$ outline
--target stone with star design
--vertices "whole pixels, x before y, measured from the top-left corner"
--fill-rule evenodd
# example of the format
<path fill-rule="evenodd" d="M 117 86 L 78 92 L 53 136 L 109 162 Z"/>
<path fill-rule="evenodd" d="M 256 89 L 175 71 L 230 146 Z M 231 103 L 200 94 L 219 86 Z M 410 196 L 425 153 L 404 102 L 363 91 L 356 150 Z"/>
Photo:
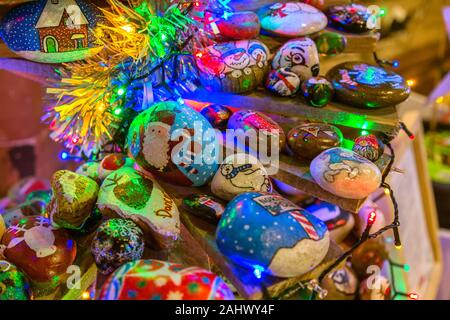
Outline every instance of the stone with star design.
<path fill-rule="evenodd" d="M 287 135 L 287 141 L 289 148 L 297 158 L 305 160 L 311 160 L 325 150 L 335 147 L 339 147 L 343 140 L 343 135 L 340 129 L 332 125 L 321 123 L 305 123 L 292 128 Z"/>
<path fill-rule="evenodd" d="M 144 233 L 145 240 L 148 245 L 154 248 L 169 248 L 173 246 L 175 240 L 179 237 L 180 229 L 180 219 L 177 207 L 173 200 L 162 188 L 153 177 L 146 176 L 132 168 L 125 166 L 111 173 L 103 182 L 100 188 L 97 201 L 97 205 L 103 215 L 113 218 L 131 219 L 141 228 Z"/>
<path fill-rule="evenodd" d="M 221 278 L 211 272 L 198 267 L 189 267 L 174 263 L 149 259 L 151 260 L 140 260 L 127 263 L 118 269 L 110 276 L 101 289 L 99 297 L 100 300 L 233 300 L 234 296 L 230 289 Z"/>
<path fill-rule="evenodd" d="M 356 107 L 369 109 L 382 108 L 399 104 L 404 101 L 409 97 L 411 90 L 402 76 L 378 66 L 368 64 L 364 62 L 345 62 L 336 66 L 329 70 L 326 76 L 331 82 L 335 91 L 334 98 L 339 102 Z"/>
<path fill-rule="evenodd" d="M 330 242 L 329 234 L 326 224 L 303 209 L 277 194 L 254 192 L 247 192 L 236 197 L 228 204 L 216 230 L 216 243 L 221 253 L 234 263 L 252 271 L 257 270 L 261 271 L 261 276 L 270 275 L 281 277 L 293 277 L 302 275 L 317 266 L 324 258 L 328 250 Z"/>

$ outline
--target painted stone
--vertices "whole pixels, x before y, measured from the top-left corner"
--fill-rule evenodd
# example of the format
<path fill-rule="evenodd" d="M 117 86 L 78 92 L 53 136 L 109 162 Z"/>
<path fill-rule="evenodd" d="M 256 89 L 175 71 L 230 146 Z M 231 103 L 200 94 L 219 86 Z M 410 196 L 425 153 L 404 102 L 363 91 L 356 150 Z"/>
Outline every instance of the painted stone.
<path fill-rule="evenodd" d="M 302 94 L 308 104 L 314 107 L 323 107 L 329 103 L 333 96 L 334 92 L 333 86 L 325 77 L 321 76 L 316 76 L 318 77 L 313 77 L 308 79 L 303 82 L 301 88 Z"/>
<path fill-rule="evenodd" d="M 113 153 L 115 154 L 110 154 L 103 158 L 98 167 L 98 176 L 101 181 L 102 181 L 110 174 L 114 171 L 119 169 L 124 166 L 133 167 L 134 163 L 134 161 L 123 154 L 117 153 Z"/>
<path fill-rule="evenodd" d="M 50 220 L 41 216 L 23 218 L 20 223 L 9 227 L 3 237 L 1 243 L 6 246 L 4 253 L 5 258 L 22 270 L 28 277 L 32 281 L 38 283 L 51 283 L 53 287 L 65 278 L 67 269 L 74 262 L 76 254 L 76 244 L 74 240 L 69 237 L 68 232 L 62 229 L 57 229 L 52 226 Z"/>
<path fill-rule="evenodd" d="M 329 26 L 335 29 L 346 32 L 353 33 L 363 33 L 369 31 L 368 25 L 371 21 L 370 20 L 371 14 L 367 7 L 362 5 L 356 4 L 350 4 L 346 5 L 336 5 L 328 7 L 325 13 L 328 19 Z"/>
<path fill-rule="evenodd" d="M 75 173 L 88 177 L 97 182 L 101 181 L 98 174 L 99 162 L 93 162 L 89 161 L 91 162 L 86 162 L 81 165 L 76 169 Z"/>
<path fill-rule="evenodd" d="M 15 7 L 5 15 L 0 24 L 0 31 L 2 38 L 10 49 L 23 58 L 42 63 L 59 63 L 85 59 L 98 53 L 102 48 L 95 41 L 92 31 L 97 22 L 99 13 L 93 5 L 80 0 L 49 0 L 45 1 L 35 1 Z"/>
<path fill-rule="evenodd" d="M 20 220 L 26 217 L 31 216 L 35 216 L 39 215 L 44 216 L 47 212 L 47 203 L 39 199 L 35 199 L 33 200 L 27 201 L 20 205 L 9 209 L 1 213 L 5 223 L 6 227 L 13 225 L 18 224 Z"/>
<path fill-rule="evenodd" d="M 31 193 L 35 191 L 46 191 L 52 188 L 50 186 L 48 180 L 41 179 L 34 177 L 29 177 L 22 179 L 15 184 L 8 192 L 8 198 L 10 198 L 12 202 L 17 203 L 15 204 L 20 204 L 26 201 L 27 196 Z"/>
<path fill-rule="evenodd" d="M 0 301 L 9 300 L 30 300 L 30 286 L 27 281 L 26 276 L 15 266 L 9 262 L 5 260 L 0 260 Z"/>
<path fill-rule="evenodd" d="M 50 189 L 48 190 L 42 190 L 34 191 L 29 193 L 26 198 L 26 202 L 35 201 L 39 201 L 43 203 L 48 204 L 50 201 L 52 197 L 52 190 Z"/>
<path fill-rule="evenodd" d="M 234 113 L 229 120 L 228 125 L 228 129 L 238 130 L 242 130 L 243 134 L 236 134 L 238 140 L 244 147 L 245 143 L 245 138 L 244 134 L 251 134 L 251 129 L 258 139 L 250 139 L 250 147 L 254 150 L 266 146 L 267 154 L 277 153 L 285 148 L 286 138 L 284 131 L 276 122 L 262 112 L 247 110 L 239 110 Z M 279 150 L 272 150 L 272 141 L 278 141 Z M 274 143 L 273 147 L 276 147 Z"/>
<path fill-rule="evenodd" d="M 236 197 L 227 205 L 216 232 L 216 242 L 222 254 L 238 265 L 254 270 L 264 270 L 267 274 L 282 277 L 293 277 L 302 275 L 318 265 L 324 259 L 329 247 L 329 233 L 325 224 L 320 220 L 281 196 L 274 194 L 255 192 L 247 192 Z"/>
<path fill-rule="evenodd" d="M 294 154 L 297 157 L 301 159 L 312 160 L 323 151 L 331 148 L 340 146 L 343 140 L 343 135 L 339 128 L 335 127 L 335 126 L 322 123 L 305 123 L 292 128 L 287 135 L 287 141 L 289 148 Z"/>
<path fill-rule="evenodd" d="M 332 68 L 327 74 L 327 78 L 331 81 L 335 91 L 335 99 L 343 103 L 357 107 L 370 109 L 377 108 L 381 108 L 398 104 L 406 100 L 409 96 L 411 91 L 405 80 L 399 75 L 393 72 L 380 67 L 361 62 L 345 62 Z"/>
<path fill-rule="evenodd" d="M 327 25 L 327 17 L 319 10 L 307 4 L 301 3 L 287 2 L 289 3 L 277 3 L 271 4 L 259 9 L 257 13 L 259 17 L 261 25 L 261 29 L 267 34 L 276 36 L 293 38 L 312 34 L 323 30 Z"/>
<path fill-rule="evenodd" d="M 214 174 L 218 166 L 216 162 L 216 140 L 215 133 L 211 126 L 201 114 L 186 106 L 173 101 L 168 101 L 155 104 L 149 109 L 139 114 L 133 121 L 129 130 L 127 140 L 129 156 L 143 169 L 152 173 L 155 177 L 164 181 L 179 185 L 192 186 L 200 186 L 206 184 Z"/>
<path fill-rule="evenodd" d="M 360 300 L 391 300 L 391 285 L 389 281 L 385 276 L 379 275 L 379 286 L 370 286 L 373 288 L 369 289 L 369 283 L 374 281 L 368 278 L 361 282 L 359 292 L 359 296 Z"/>
<path fill-rule="evenodd" d="M 222 105 L 214 104 L 210 105 L 209 105 L 202 109 L 200 113 L 201 113 L 212 126 L 214 128 L 221 130 L 225 130 L 227 126 L 228 121 L 232 114 L 231 110 L 226 107 Z"/>
<path fill-rule="evenodd" d="M 257 158 L 247 154 L 240 153 L 227 157 L 220 166 L 211 183 L 211 190 L 214 195 L 225 200 L 230 200 L 241 193 L 253 191 L 270 192 L 272 191 L 272 185 L 266 170 L 263 165 L 259 162 Z"/>
<path fill-rule="evenodd" d="M 344 52 L 346 45 L 346 38 L 342 35 L 338 33 L 332 32 L 325 32 L 322 33 L 314 39 L 319 54 L 326 55 L 336 55 Z"/>
<path fill-rule="evenodd" d="M 334 271 L 325 276 L 321 283 L 321 287 L 329 292 L 323 300 L 354 300 L 358 290 L 358 280 L 354 272 L 348 266 L 344 266 L 344 267 Z"/>
<path fill-rule="evenodd" d="M 211 91 L 227 92 L 232 93 L 241 93 L 251 91 L 262 85 L 266 75 L 269 70 L 269 65 L 268 61 L 270 52 L 266 45 L 259 41 L 255 40 L 242 40 L 238 41 L 230 42 L 216 44 L 208 47 L 202 52 L 196 55 L 197 65 L 200 72 L 200 78 L 202 85 Z"/>
<path fill-rule="evenodd" d="M 282 68 L 288 68 L 293 72 L 303 81 L 319 74 L 320 70 L 318 51 L 315 43 L 309 38 L 297 38 L 299 39 L 294 39 L 287 42 L 278 50 L 272 62 L 272 68 L 275 70 Z"/>
<path fill-rule="evenodd" d="M 102 213 L 107 216 L 114 218 L 118 217 L 134 221 L 143 231 L 147 244 L 153 247 L 160 248 L 168 248 L 172 246 L 174 242 L 178 237 L 180 232 L 180 219 L 178 210 L 175 204 L 171 198 L 151 176 L 145 176 L 132 168 L 128 167 L 123 167 L 108 176 L 102 184 L 98 196 L 97 205 Z"/>
<path fill-rule="evenodd" d="M 386 218 L 385 220 L 385 215 L 374 201 L 368 200 L 361 208 L 358 213 L 356 226 L 355 227 L 354 232 L 356 236 L 361 237 L 364 231 L 367 226 L 368 219 L 373 212 L 375 212 L 375 220 L 370 228 L 369 232 L 372 233 L 376 232 L 387 225 Z"/>
<path fill-rule="evenodd" d="M 222 215 L 225 208 L 220 202 L 220 201 L 211 196 L 202 194 L 192 194 L 183 198 L 182 203 L 182 208 L 191 214 L 197 216 L 201 218 L 215 223 L 219 220 Z"/>
<path fill-rule="evenodd" d="M 51 183 L 53 192 L 53 196 L 47 208 L 53 225 L 69 229 L 80 229 L 90 216 L 95 206 L 99 188 L 97 183 L 93 180 L 85 176 L 66 170 L 59 170 L 52 175 Z"/>
<path fill-rule="evenodd" d="M 381 183 L 382 175 L 378 167 L 368 160 L 351 151 L 338 147 L 326 150 L 317 156 L 310 164 L 310 172 L 316 183 L 326 190 L 342 198 L 355 199 L 361 199 L 365 198 L 378 189 Z"/>
<path fill-rule="evenodd" d="M 289 68 L 281 68 L 276 70 L 272 70 L 268 75 L 266 82 L 266 88 L 272 92 L 278 95 L 287 97 L 288 96 L 292 96 L 296 94 L 300 87 L 301 79 Z"/>
<path fill-rule="evenodd" d="M 337 206 L 333 204 L 323 201 L 317 200 L 312 204 L 304 207 L 306 210 L 317 218 L 321 220 L 326 224 L 329 231 L 331 239 L 338 243 L 338 244 L 342 242 L 352 230 L 355 224 L 355 220 L 352 214 L 348 212 L 343 210 Z"/>
<path fill-rule="evenodd" d="M 144 251 L 144 240 L 142 231 L 132 220 L 118 219 L 110 219 L 103 222 L 97 230 L 92 242 L 91 251 L 94 257 L 97 268 L 102 274 L 110 274 L 123 264 L 133 261 L 141 259 Z"/>
<path fill-rule="evenodd" d="M 238 12 L 227 12 L 226 18 L 220 15 L 208 12 L 205 13 L 205 30 L 210 34 L 212 38 L 219 42 L 236 40 L 253 39 L 259 35 L 260 29 L 260 23 L 257 14 L 251 11 L 240 11 Z"/>
<path fill-rule="evenodd" d="M 381 269 L 386 259 L 388 259 L 388 253 L 382 239 L 380 238 L 373 239 L 369 239 L 356 249 L 352 252 L 351 261 L 352 267 L 355 272 L 360 280 L 367 278 L 367 277 L 371 275 L 367 273 L 368 267 L 373 265 L 377 266 Z"/>
<path fill-rule="evenodd" d="M 383 142 L 379 138 L 372 134 L 368 134 L 370 135 L 365 135 L 361 136 L 356 139 L 352 150 L 361 156 L 373 162 L 379 159 L 384 152 L 384 146 Z"/>
<path fill-rule="evenodd" d="M 100 292 L 99 300 L 232 300 L 234 297 L 231 291 L 222 279 L 209 271 L 196 267 L 186 267 L 178 264 L 156 260 L 139 260 L 125 264 L 117 270 L 111 275 L 103 286 Z"/>

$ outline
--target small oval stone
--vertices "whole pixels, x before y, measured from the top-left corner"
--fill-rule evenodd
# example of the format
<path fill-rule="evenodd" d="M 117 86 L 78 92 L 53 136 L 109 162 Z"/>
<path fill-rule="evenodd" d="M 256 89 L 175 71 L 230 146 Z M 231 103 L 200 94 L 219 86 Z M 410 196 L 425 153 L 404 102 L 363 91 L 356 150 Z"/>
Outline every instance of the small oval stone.
<path fill-rule="evenodd" d="M 240 11 L 238 12 L 227 12 L 226 18 L 222 15 L 212 13 L 209 16 L 205 15 L 206 19 L 205 26 L 206 31 L 211 35 L 213 39 L 219 40 L 219 42 L 234 40 L 254 39 L 259 35 L 260 29 L 260 22 L 257 14 L 252 11 Z"/>
<path fill-rule="evenodd" d="M 336 55 L 344 52 L 346 45 L 346 38 L 342 35 L 338 33 L 334 32 L 324 32 L 315 38 L 315 42 L 317 47 L 318 53 L 324 55 Z"/>
<path fill-rule="evenodd" d="M 266 82 L 266 88 L 277 95 L 286 97 L 295 95 L 299 91 L 301 81 L 299 77 L 293 72 L 292 72 L 290 68 L 281 68 L 276 70 L 272 70 L 268 75 Z"/>
<path fill-rule="evenodd" d="M 364 135 L 357 138 L 354 143 L 352 150 L 361 156 L 373 162 L 379 159 L 384 152 L 384 145 L 382 141 L 376 136 L 372 134 Z"/>
<path fill-rule="evenodd" d="M 217 228 L 216 235 L 216 242 L 219 249 L 224 255 L 236 264 L 254 271 L 259 270 L 260 277 L 265 274 L 281 277 L 293 277 L 302 275 L 318 265 L 323 259 L 328 251 L 330 240 L 328 231 L 324 223 L 288 200 L 278 195 L 258 192 L 247 192 L 236 197 L 228 203 Z"/>
<path fill-rule="evenodd" d="M 358 280 L 355 274 L 351 268 L 347 266 L 341 268 L 332 272 L 325 276 L 321 283 L 321 287 L 328 292 L 324 300 L 354 300 L 358 290 Z"/>
<path fill-rule="evenodd" d="M 313 77 L 308 79 L 303 82 L 301 88 L 302 94 L 308 104 L 314 107 L 323 107 L 329 103 L 333 96 L 334 92 L 333 86 L 325 77 L 321 76 Z"/>
<path fill-rule="evenodd" d="M 203 194 L 192 194 L 183 198 L 182 203 L 182 208 L 193 215 L 201 218 L 215 223 L 219 220 L 222 215 L 225 208 L 220 202 L 220 201 L 211 196 Z"/>
<path fill-rule="evenodd" d="M 364 199 L 379 188 L 382 180 L 382 175 L 378 167 L 368 160 L 351 151 L 338 147 L 326 150 L 316 157 L 310 164 L 310 172 L 316 183 L 329 192 L 343 198 L 354 199 Z"/>
<path fill-rule="evenodd" d="M 335 147 L 339 147 L 343 140 L 343 135 L 340 129 L 332 125 L 321 123 L 305 123 L 292 128 L 289 132 L 287 138 L 287 142 L 290 149 L 294 154 L 297 157 L 301 159 L 312 160 L 322 152 L 325 150 Z"/>
<path fill-rule="evenodd" d="M 134 161 L 123 154 L 119 153 L 115 153 L 107 155 L 103 158 L 98 167 L 98 176 L 101 181 L 102 181 L 112 172 L 117 170 L 124 166 L 133 167 L 134 163 Z"/>
<path fill-rule="evenodd" d="M 211 104 L 203 108 L 200 112 L 212 126 L 214 128 L 221 130 L 225 130 L 227 126 L 228 121 L 232 114 L 232 111 L 226 107 L 222 105 L 215 104 Z"/>
<path fill-rule="evenodd" d="M 369 20 L 372 16 L 370 12 L 367 7 L 362 5 L 353 3 L 353 4 L 336 5 L 328 7 L 325 13 L 328 19 L 329 26 L 335 29 L 346 32 L 353 33 L 363 33 L 369 31 L 368 24 L 370 24 Z"/>
<path fill-rule="evenodd" d="M 11 300 L 30 300 L 31 293 L 30 286 L 25 276 L 16 266 L 9 262 L 5 260 L 0 260 L 0 301 Z"/>

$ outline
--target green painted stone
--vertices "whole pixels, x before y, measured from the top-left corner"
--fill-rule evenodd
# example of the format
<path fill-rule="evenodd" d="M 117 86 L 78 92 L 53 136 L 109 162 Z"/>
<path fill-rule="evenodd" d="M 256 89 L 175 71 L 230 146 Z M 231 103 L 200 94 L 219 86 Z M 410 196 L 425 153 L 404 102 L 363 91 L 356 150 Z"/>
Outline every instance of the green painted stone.
<path fill-rule="evenodd" d="M 25 276 L 22 272 L 18 270 L 16 266 L 5 260 L 0 260 L 0 300 L 30 300 L 30 287 L 27 281 Z"/>
<path fill-rule="evenodd" d="M 342 53 L 345 49 L 346 45 L 346 41 L 345 37 L 340 34 L 332 32 L 326 32 L 316 37 L 315 41 L 319 54 L 328 55 L 334 55 Z"/>
<path fill-rule="evenodd" d="M 380 67 L 362 62 L 346 62 L 333 67 L 327 74 L 327 78 L 331 81 L 335 91 L 335 99 L 340 102 L 356 107 L 368 109 L 381 108 L 396 105 L 406 100 L 410 94 L 410 89 L 403 77 L 393 72 Z"/>

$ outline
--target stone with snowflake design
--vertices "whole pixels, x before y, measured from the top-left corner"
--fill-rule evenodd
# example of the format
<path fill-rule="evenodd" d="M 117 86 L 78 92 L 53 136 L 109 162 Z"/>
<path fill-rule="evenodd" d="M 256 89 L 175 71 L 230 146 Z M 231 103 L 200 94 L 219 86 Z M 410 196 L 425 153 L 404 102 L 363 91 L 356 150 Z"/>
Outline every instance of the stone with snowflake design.
<path fill-rule="evenodd" d="M 147 244 L 152 247 L 157 248 L 167 248 L 171 247 L 179 236 L 180 232 L 180 219 L 178 210 L 176 205 L 172 199 L 152 177 L 146 176 L 132 168 L 128 167 L 123 167 L 108 176 L 101 185 L 97 202 L 97 206 L 104 215 L 115 218 L 119 217 L 132 220 L 142 229 Z"/>
<path fill-rule="evenodd" d="M 201 186 L 207 183 L 212 177 L 217 169 L 216 151 L 217 147 L 215 132 L 209 122 L 199 113 L 185 105 L 172 101 L 166 101 L 154 105 L 137 116 L 133 121 L 129 129 L 127 141 L 129 155 L 143 170 L 151 172 L 153 176 L 164 181 L 178 185 L 191 186 Z"/>
<path fill-rule="evenodd" d="M 232 300 L 234 297 L 231 291 L 222 279 L 209 271 L 196 267 L 188 267 L 173 263 L 156 260 L 138 260 L 124 265 L 115 271 L 108 279 L 102 287 L 99 298 L 102 300 Z"/>
<path fill-rule="evenodd" d="M 248 192 L 235 197 L 226 207 L 216 231 L 216 242 L 219 249 L 225 256 L 236 264 L 251 270 L 258 270 L 270 275 L 281 277 L 292 277 L 299 276 L 311 270 L 321 262 L 327 253 L 330 242 L 329 233 L 326 226 L 323 222 L 283 197 L 275 194 L 256 192 Z"/>
<path fill-rule="evenodd" d="M 66 230 L 53 227 L 49 219 L 41 216 L 25 217 L 16 225 L 10 226 L 2 238 L 1 243 L 6 247 L 4 254 L 7 260 L 15 265 L 23 271 L 34 284 L 45 286 L 50 290 L 63 281 L 67 276 L 66 272 L 68 267 L 73 264 L 76 254 L 76 243 L 69 235 Z"/>

